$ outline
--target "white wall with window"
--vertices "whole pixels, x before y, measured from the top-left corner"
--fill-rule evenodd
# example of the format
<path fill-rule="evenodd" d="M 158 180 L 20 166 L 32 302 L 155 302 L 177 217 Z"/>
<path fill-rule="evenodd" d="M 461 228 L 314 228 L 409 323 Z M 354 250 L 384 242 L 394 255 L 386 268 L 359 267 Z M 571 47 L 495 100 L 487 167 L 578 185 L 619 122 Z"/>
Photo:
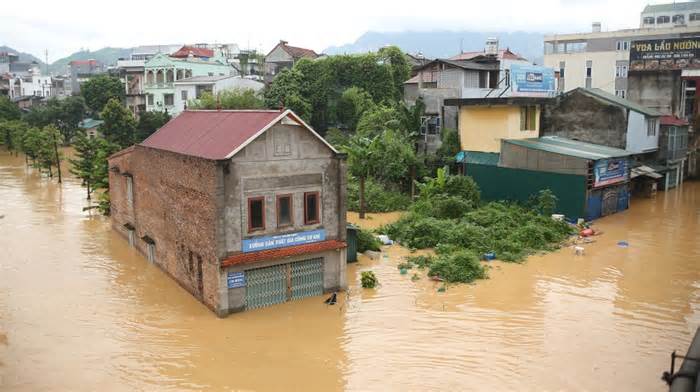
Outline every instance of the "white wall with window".
<path fill-rule="evenodd" d="M 626 141 L 626 150 L 635 153 L 642 153 L 654 151 L 658 149 L 658 139 L 660 122 L 658 117 L 650 117 L 638 112 L 629 110 L 628 123 Z"/>

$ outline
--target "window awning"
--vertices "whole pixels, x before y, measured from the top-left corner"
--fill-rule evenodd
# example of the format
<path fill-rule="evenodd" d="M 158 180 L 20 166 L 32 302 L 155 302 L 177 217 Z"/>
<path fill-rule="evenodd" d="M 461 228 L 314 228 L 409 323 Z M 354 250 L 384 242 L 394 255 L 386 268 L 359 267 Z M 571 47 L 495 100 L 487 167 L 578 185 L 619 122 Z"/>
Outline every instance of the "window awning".
<path fill-rule="evenodd" d="M 636 167 L 631 169 L 630 178 L 635 178 L 639 176 L 644 176 L 656 179 L 662 178 L 663 176 L 650 167 L 642 165 L 643 166 Z"/>

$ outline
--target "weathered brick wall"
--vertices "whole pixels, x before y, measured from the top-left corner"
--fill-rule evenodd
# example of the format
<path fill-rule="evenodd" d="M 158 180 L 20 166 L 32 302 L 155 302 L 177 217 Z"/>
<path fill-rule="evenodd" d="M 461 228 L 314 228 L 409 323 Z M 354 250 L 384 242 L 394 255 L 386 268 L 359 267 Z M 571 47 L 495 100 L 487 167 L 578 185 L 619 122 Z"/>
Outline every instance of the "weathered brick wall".
<path fill-rule="evenodd" d="M 581 93 L 575 92 L 561 98 L 553 104 L 545 105 L 542 116 L 541 136 L 559 136 L 586 142 L 605 145 L 622 149 L 626 149 L 627 125 L 627 115 L 626 110 L 600 101 Z"/>
<path fill-rule="evenodd" d="M 133 151 L 110 159 L 110 167 L 118 166 L 121 173 L 110 172 L 110 192 L 113 208 L 113 226 L 126 235 L 125 223 L 129 223 L 136 228 L 135 246 L 146 255 L 148 245 L 141 238 L 146 235 L 154 240 L 156 252 L 155 263 L 171 276 L 184 288 L 198 298 L 214 311 L 218 311 L 219 299 L 219 260 L 217 256 L 217 207 L 216 198 L 219 191 L 218 169 L 216 162 L 136 145 Z M 128 206 L 124 171 L 133 175 L 133 213 Z M 200 292 L 197 276 L 199 259 L 202 265 L 203 288 Z"/>

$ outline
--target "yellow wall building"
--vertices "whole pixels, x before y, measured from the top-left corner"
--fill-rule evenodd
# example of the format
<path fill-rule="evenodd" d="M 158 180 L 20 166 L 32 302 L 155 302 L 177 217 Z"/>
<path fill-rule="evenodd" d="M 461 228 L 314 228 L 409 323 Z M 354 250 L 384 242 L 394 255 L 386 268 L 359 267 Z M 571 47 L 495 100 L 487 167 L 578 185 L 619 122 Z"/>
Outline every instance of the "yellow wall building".
<path fill-rule="evenodd" d="M 539 137 L 541 105 L 542 98 L 487 98 L 485 99 L 458 99 L 451 103 L 459 107 L 458 127 L 460 138 L 461 150 L 500 153 L 501 139 L 519 139 L 534 138 Z"/>

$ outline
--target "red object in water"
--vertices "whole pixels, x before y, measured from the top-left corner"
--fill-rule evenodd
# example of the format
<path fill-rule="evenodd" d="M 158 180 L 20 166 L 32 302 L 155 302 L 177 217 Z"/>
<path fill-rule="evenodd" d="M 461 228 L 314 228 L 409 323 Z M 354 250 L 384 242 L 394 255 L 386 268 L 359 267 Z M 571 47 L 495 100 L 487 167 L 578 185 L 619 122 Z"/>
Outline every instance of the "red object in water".
<path fill-rule="evenodd" d="M 583 237 L 588 237 L 593 235 L 594 233 L 593 229 L 588 228 L 581 231 L 580 234 Z"/>

